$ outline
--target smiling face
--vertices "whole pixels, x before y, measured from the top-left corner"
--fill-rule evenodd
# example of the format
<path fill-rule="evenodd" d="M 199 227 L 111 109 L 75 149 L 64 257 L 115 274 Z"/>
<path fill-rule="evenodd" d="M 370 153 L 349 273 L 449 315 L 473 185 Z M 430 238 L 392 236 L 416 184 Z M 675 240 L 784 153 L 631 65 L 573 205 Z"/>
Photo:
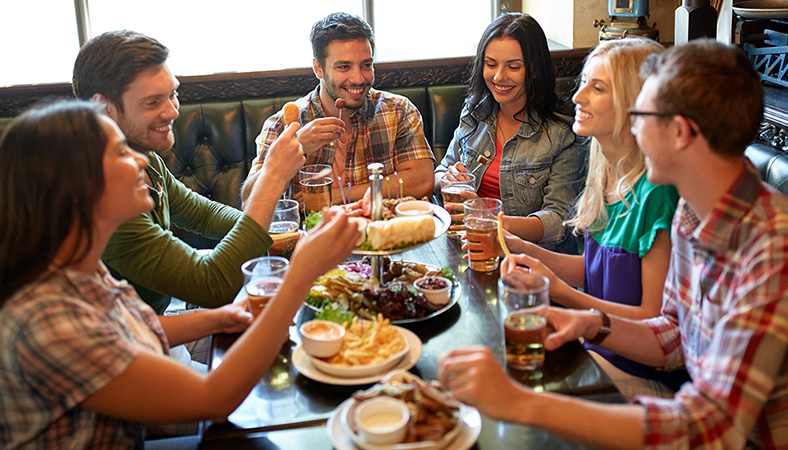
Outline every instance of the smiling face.
<path fill-rule="evenodd" d="M 337 97 L 345 100 L 346 108 L 357 109 L 362 106 L 374 79 L 372 49 L 367 39 L 352 39 L 350 40 L 336 40 L 329 43 L 326 48 L 327 54 L 323 67 L 315 58 L 313 62 L 313 68 L 316 75 L 321 81 L 321 89 L 320 96 L 324 106 L 328 104 L 333 105 Z"/>
<path fill-rule="evenodd" d="M 575 119 L 572 130 L 580 136 L 596 137 L 603 145 L 611 140 L 613 135 L 616 117 L 613 95 L 613 86 L 605 62 L 605 56 L 597 56 L 588 61 L 583 72 L 579 89 L 572 98 L 575 105 Z"/>
<path fill-rule="evenodd" d="M 491 39 L 484 52 L 484 62 L 483 77 L 488 88 L 492 93 L 495 99 L 502 107 L 511 108 L 518 111 L 524 107 L 526 102 L 526 90 L 525 86 L 526 70 L 521 47 L 515 39 L 507 37 Z"/>
<path fill-rule="evenodd" d="M 122 96 L 123 111 L 108 103 L 107 113 L 115 121 L 126 136 L 129 146 L 141 152 L 153 151 L 158 153 L 170 149 L 174 143 L 172 128 L 173 120 L 178 117 L 179 102 L 177 96 L 177 88 L 179 84 L 166 65 L 152 67 L 140 73 L 128 87 Z"/>
<path fill-rule="evenodd" d="M 116 226 L 128 219 L 152 209 L 153 203 L 143 176 L 144 170 L 148 165 L 148 158 L 128 147 L 123 134 L 115 123 L 107 117 L 101 117 L 101 125 L 107 137 L 107 144 L 105 148 L 102 161 L 105 183 L 104 190 L 96 206 L 94 213 L 96 217 Z"/>
<path fill-rule="evenodd" d="M 652 184 L 674 184 L 671 175 L 677 173 L 680 165 L 675 159 L 673 149 L 674 141 L 670 132 L 671 122 L 666 119 L 654 116 L 644 115 L 633 121 L 631 131 L 635 136 L 640 147 L 644 153 L 648 179 Z M 634 110 L 646 112 L 657 112 L 653 99 L 657 90 L 658 81 L 652 76 L 646 80 L 634 106 Z"/>

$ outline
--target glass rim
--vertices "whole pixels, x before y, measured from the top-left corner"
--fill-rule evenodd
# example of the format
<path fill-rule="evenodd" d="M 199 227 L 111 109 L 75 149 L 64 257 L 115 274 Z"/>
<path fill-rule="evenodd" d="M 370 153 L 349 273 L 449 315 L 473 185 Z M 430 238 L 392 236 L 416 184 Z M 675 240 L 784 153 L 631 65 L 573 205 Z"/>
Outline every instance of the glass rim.
<path fill-rule="evenodd" d="M 500 276 L 498 280 L 498 285 L 499 289 L 507 288 L 518 293 L 534 293 L 546 290 L 549 292 L 549 279 L 543 275 L 531 272 L 518 272 Z M 517 276 L 525 276 L 529 278 L 536 278 L 541 280 L 543 284 L 541 286 L 527 287 L 523 288 L 513 285 L 508 279 L 516 277 Z"/>
<path fill-rule="evenodd" d="M 249 269 L 248 266 L 253 263 L 255 263 L 266 260 L 277 261 L 281 263 L 283 267 L 271 270 L 272 273 L 286 270 L 289 266 L 289 262 L 286 258 L 279 256 L 260 256 L 246 261 L 241 265 L 241 269 L 244 274 L 253 274 L 253 269 Z"/>

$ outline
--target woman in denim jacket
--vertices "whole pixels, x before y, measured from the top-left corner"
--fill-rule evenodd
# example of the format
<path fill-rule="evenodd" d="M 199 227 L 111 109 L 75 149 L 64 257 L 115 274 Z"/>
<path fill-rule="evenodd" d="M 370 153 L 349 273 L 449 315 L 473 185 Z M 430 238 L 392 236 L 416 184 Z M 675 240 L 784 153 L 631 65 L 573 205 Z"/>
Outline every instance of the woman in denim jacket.
<path fill-rule="evenodd" d="M 555 93 L 555 75 L 545 36 L 539 24 L 527 14 L 512 13 L 502 15 L 488 26 L 481 38 L 468 88 L 468 97 L 462 112 L 459 126 L 435 175 L 436 192 L 440 190 L 442 176 L 448 171 L 450 179 L 462 178 L 462 173 L 476 173 L 477 196 L 501 198 L 505 215 L 503 225 L 510 232 L 554 251 L 577 253 L 576 241 L 563 224 L 569 208 L 583 187 L 585 178 L 586 149 L 573 132 L 570 106 Z M 447 209 L 462 209 L 459 205 L 447 203 Z M 475 195 L 466 193 L 469 198 Z"/>

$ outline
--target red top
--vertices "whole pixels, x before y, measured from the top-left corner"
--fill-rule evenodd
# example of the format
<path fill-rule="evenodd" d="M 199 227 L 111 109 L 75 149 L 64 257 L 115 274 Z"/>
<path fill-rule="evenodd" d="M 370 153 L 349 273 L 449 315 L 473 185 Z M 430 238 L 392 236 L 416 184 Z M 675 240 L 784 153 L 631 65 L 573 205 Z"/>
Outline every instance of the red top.
<path fill-rule="evenodd" d="M 500 177 L 500 166 L 502 151 L 502 147 L 497 138 L 495 139 L 496 155 L 487 168 L 481 180 L 476 194 L 480 197 L 487 197 L 501 200 L 499 183 Z"/>

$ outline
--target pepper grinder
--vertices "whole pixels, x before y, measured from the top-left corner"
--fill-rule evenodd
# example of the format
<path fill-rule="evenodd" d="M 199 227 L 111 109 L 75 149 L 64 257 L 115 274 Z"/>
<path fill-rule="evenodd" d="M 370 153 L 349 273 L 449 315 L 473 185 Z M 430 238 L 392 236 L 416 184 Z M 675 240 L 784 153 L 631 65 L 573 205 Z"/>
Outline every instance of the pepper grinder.
<path fill-rule="evenodd" d="M 716 37 L 717 19 L 717 13 L 716 8 L 712 7 L 709 0 L 682 0 L 682 5 L 677 8 L 675 12 L 675 24 L 674 45 L 679 45 L 687 42 L 693 39 L 708 37 L 712 39 Z"/>

